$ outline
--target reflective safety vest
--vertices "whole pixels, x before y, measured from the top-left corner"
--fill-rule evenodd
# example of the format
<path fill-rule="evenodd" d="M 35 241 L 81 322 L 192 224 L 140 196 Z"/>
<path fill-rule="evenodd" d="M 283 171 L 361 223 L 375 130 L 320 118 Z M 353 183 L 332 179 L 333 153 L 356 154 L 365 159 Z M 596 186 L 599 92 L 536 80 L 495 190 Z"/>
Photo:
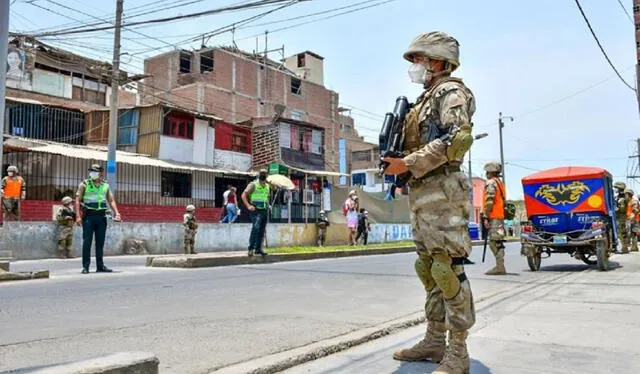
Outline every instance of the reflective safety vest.
<path fill-rule="evenodd" d="M 505 219 L 504 212 L 504 187 L 501 181 L 496 178 L 492 178 L 493 181 L 495 181 L 497 190 L 495 195 L 491 212 L 489 214 L 489 219 Z M 486 187 L 483 193 L 483 203 L 486 207 L 487 196 L 486 195 Z"/>
<path fill-rule="evenodd" d="M 85 207 L 90 210 L 106 210 L 108 205 L 107 199 L 107 195 L 109 188 L 108 184 L 102 181 L 98 187 L 92 181 L 88 179 L 89 180 L 85 180 L 85 189 L 83 197 L 83 202 Z"/>
<path fill-rule="evenodd" d="M 268 202 L 270 189 L 268 184 L 262 185 L 258 182 L 255 182 L 254 187 L 255 185 L 254 191 L 250 194 L 250 200 L 252 205 L 259 209 L 266 209 L 268 205 Z"/>
<path fill-rule="evenodd" d="M 21 198 L 22 187 L 24 182 L 21 176 L 16 176 L 15 180 L 11 177 L 5 177 L 4 180 L 5 186 L 3 191 L 4 197 L 9 198 Z"/>

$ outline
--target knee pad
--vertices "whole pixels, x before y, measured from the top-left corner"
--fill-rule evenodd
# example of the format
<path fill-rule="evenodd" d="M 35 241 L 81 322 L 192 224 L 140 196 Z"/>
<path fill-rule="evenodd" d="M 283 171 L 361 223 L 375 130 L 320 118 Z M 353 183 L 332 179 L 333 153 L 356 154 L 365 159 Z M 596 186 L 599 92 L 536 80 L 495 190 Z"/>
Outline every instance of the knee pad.
<path fill-rule="evenodd" d="M 431 274 L 432 258 L 418 258 L 415 262 L 414 266 L 417 274 L 424 286 L 427 292 L 431 291 L 435 286 L 436 283 Z"/>
<path fill-rule="evenodd" d="M 431 268 L 432 277 L 443 292 L 445 299 L 450 299 L 456 296 L 460 289 L 460 282 L 452 267 L 452 261 L 451 257 L 445 254 L 437 254 L 432 256 L 433 258 L 433 262 Z"/>

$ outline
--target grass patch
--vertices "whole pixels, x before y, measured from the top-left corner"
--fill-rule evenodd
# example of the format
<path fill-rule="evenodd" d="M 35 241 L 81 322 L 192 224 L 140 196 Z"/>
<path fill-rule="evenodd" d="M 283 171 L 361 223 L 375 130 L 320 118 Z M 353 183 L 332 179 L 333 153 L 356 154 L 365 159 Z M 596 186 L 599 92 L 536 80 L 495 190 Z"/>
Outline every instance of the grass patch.
<path fill-rule="evenodd" d="M 392 242 L 377 244 L 370 244 L 366 246 L 362 245 L 350 246 L 346 245 L 318 247 L 317 246 L 295 247 L 289 247 L 267 248 L 266 253 L 276 253 L 280 254 L 285 253 L 307 253 L 322 252 L 345 251 L 368 249 L 386 248 L 410 246 L 415 244 L 411 241 L 402 241 L 400 242 Z"/>

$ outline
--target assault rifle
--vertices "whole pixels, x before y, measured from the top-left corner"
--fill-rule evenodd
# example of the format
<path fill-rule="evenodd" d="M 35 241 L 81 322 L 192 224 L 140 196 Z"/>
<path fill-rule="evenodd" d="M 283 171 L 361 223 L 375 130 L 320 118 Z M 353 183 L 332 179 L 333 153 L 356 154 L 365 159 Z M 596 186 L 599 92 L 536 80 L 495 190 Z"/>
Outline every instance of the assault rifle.
<path fill-rule="evenodd" d="M 484 239 L 482 261 L 484 264 L 485 260 L 486 253 L 488 242 L 489 231 L 486 227 L 486 222 L 488 222 L 487 218 L 483 216 L 481 219 L 482 230 L 482 234 Z"/>
<path fill-rule="evenodd" d="M 388 157 L 393 158 L 399 158 L 403 157 L 404 145 L 404 121 L 407 114 L 413 105 L 408 102 L 406 97 L 402 96 L 397 98 L 393 112 L 386 114 L 379 137 L 379 143 L 380 157 L 384 158 Z M 391 188 L 391 197 L 395 199 L 395 189 L 398 187 L 403 187 L 409 180 L 411 176 L 410 172 L 395 176 L 395 180 Z M 382 161 L 380 163 L 380 173 L 383 174 L 389 163 Z"/>
<path fill-rule="evenodd" d="M 61 213 L 61 217 L 64 218 L 70 217 L 75 221 L 77 216 L 75 212 L 73 211 L 69 211 L 65 209 L 62 209 L 60 215 Z"/>

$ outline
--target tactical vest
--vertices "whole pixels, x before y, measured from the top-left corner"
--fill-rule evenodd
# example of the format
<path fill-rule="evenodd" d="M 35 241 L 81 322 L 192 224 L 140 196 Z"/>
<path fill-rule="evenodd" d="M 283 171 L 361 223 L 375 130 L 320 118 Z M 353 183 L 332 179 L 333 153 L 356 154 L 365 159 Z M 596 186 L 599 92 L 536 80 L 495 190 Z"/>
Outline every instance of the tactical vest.
<path fill-rule="evenodd" d="M 496 184 L 496 188 L 497 190 L 495 195 L 491 212 L 490 211 L 488 219 L 505 219 L 504 210 L 504 201 L 503 197 L 504 191 L 504 187 L 501 181 L 496 178 L 491 178 Z M 486 194 L 486 187 L 483 193 L 483 211 L 486 204 L 487 199 Z"/>
<path fill-rule="evenodd" d="M 404 129 L 404 134 L 405 138 L 404 145 L 405 155 L 413 153 L 429 142 L 429 140 L 444 134 L 430 134 L 435 129 L 428 124 L 433 123 L 438 130 L 445 131 L 449 130 L 443 129 L 441 123 L 439 109 L 436 104 L 441 97 L 454 90 L 460 89 L 465 93 L 468 98 L 468 111 L 470 117 L 475 111 L 475 103 L 473 95 L 460 79 L 451 77 L 445 77 L 437 81 L 435 85 L 424 92 L 418 98 L 415 104 L 405 118 Z"/>
<path fill-rule="evenodd" d="M 83 197 L 83 202 L 85 207 L 90 210 L 106 210 L 108 205 L 107 200 L 107 195 L 109 188 L 108 184 L 102 181 L 98 187 L 92 181 L 88 179 L 89 180 L 85 180 L 85 189 Z"/>
<path fill-rule="evenodd" d="M 254 190 L 250 196 L 251 204 L 255 206 L 256 208 L 261 209 L 266 209 L 268 204 L 269 194 L 270 189 L 268 184 L 262 185 L 258 182 L 255 182 L 254 186 L 255 186 Z"/>
<path fill-rule="evenodd" d="M 10 177 L 4 177 L 5 186 L 3 192 L 4 190 L 4 197 L 9 198 L 20 198 L 22 190 L 23 183 L 23 179 L 19 176 L 14 179 Z"/>

